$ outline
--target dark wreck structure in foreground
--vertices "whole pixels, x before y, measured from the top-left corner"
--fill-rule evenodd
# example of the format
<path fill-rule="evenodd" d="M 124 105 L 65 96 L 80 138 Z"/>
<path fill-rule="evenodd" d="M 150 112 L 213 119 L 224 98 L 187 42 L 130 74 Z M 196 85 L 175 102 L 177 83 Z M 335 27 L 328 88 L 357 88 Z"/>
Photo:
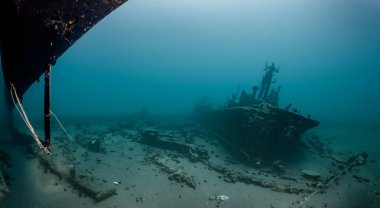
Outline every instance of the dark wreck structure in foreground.
<path fill-rule="evenodd" d="M 11 111 L 14 107 L 19 110 L 21 115 L 27 126 L 30 130 L 38 146 L 47 154 L 51 153 L 51 143 L 50 122 L 51 112 L 50 108 L 51 86 L 51 69 L 62 54 L 97 23 L 128 0 L 103 1 L 105 0 L 52 0 L 48 1 L 38 0 L 1 0 L 0 5 L 1 20 L 2 29 L 0 33 L 0 42 L 1 64 L 5 84 L 8 92 L 5 93 L 5 98 L 1 102 L 5 104 L 8 112 L 7 119 L 8 128 L 11 129 L 12 117 Z M 45 139 L 40 139 L 34 130 L 21 104 L 24 94 L 34 82 L 38 82 L 42 75 L 44 75 L 44 119 Z"/>
<path fill-rule="evenodd" d="M 5 127 L 13 137 L 20 141 L 25 137 L 30 140 L 30 136 L 19 133 L 13 129 L 12 117 L 12 110 L 16 108 L 29 130 L 39 149 L 48 155 L 52 154 L 51 135 L 51 126 L 50 121 L 51 115 L 58 120 L 50 108 L 51 86 L 51 69 L 62 54 L 66 51 L 79 39 L 96 24 L 128 0 L 115 0 L 111 1 L 107 0 L 28 0 L 1 0 L 0 5 L 1 23 L 2 27 L 0 33 L 0 44 L 1 66 L 6 88 L 5 97 L 0 99 L 0 106 L 5 106 L 7 111 Z M 24 93 L 30 88 L 32 84 L 39 81 L 42 75 L 44 75 L 44 114 L 40 116 L 44 119 L 44 136 L 38 136 L 31 123 L 22 105 L 23 97 Z M 97 201 L 100 201 L 114 194 L 114 191 L 96 192 L 79 181 L 66 177 L 77 189 L 86 192 L 89 196 Z M 6 182 L 8 178 L 0 171 L 0 200 L 1 202 L 4 186 L 5 193 L 10 193 Z M 43 164 L 54 172 L 55 170 L 49 158 L 41 158 Z M 10 159 L 0 152 L 0 162 L 8 161 Z M 63 176 L 57 171 L 55 172 L 61 177 Z"/>
<path fill-rule="evenodd" d="M 290 104 L 284 108 L 279 108 L 279 93 L 282 87 L 272 88 L 274 74 L 280 72 L 273 62 L 273 64 L 265 66 L 264 71 L 265 73 L 262 79 L 261 87 L 253 86 L 251 95 L 243 89 L 238 99 L 239 90 L 227 101 L 225 106 L 221 109 L 212 109 L 211 105 L 205 99 L 200 105 L 196 106 L 195 112 L 198 120 L 202 125 L 213 130 L 219 135 L 219 139 L 222 144 L 234 154 L 244 161 L 250 162 L 257 161 L 257 158 L 268 159 L 278 159 L 292 151 L 301 137 L 306 131 L 319 125 L 318 121 L 311 119 L 309 115 L 305 117 L 299 114 L 299 110 L 292 108 Z"/>

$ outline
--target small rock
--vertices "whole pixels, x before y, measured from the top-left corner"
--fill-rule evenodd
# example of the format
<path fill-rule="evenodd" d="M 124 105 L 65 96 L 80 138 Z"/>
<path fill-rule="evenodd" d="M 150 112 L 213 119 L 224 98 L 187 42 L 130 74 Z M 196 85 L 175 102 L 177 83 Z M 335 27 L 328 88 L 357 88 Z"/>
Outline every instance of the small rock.
<path fill-rule="evenodd" d="M 216 198 L 221 201 L 225 201 L 229 199 L 229 197 L 225 195 L 220 195 Z"/>
<path fill-rule="evenodd" d="M 303 175 L 305 178 L 314 179 L 319 179 L 321 176 L 322 175 L 318 172 L 314 170 L 302 170 Z"/>
<path fill-rule="evenodd" d="M 113 184 L 118 185 L 122 183 L 118 181 L 114 181 Z"/>

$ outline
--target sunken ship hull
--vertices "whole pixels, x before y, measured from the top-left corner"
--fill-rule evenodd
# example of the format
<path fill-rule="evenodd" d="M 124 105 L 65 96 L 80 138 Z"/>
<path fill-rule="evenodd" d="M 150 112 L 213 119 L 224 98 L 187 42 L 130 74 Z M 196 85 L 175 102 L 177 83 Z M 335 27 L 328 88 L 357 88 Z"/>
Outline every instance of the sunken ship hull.
<path fill-rule="evenodd" d="M 113 11 L 128 0 L 80 0 L 1 0 L 0 5 L 1 23 L 2 29 L 0 33 L 0 44 L 1 66 L 6 87 L 5 97 L 1 101 L 7 109 L 6 128 L 12 130 L 12 111 L 14 105 L 17 108 L 40 148 L 49 154 L 50 152 L 50 123 L 51 69 L 55 64 L 59 57 L 96 24 Z M 21 104 L 24 94 L 34 82 L 38 82 L 40 78 L 44 73 L 44 115 L 45 141 L 41 141 L 33 129 Z"/>
<path fill-rule="evenodd" d="M 195 107 L 194 111 L 200 124 L 214 131 L 218 136 L 221 143 L 234 154 L 246 161 L 251 162 L 267 159 L 271 160 L 276 159 L 280 159 L 288 155 L 295 150 L 301 137 L 306 131 L 319 125 L 318 121 L 311 119 L 309 115 L 305 117 L 301 115 L 299 110 L 292 107 L 291 103 L 284 108 L 279 108 L 279 96 L 281 89 L 281 85 L 274 89 L 271 85 L 277 81 L 273 78 L 275 74 L 279 72 L 279 68 L 273 62 L 271 65 L 265 64 L 264 73 L 260 87 L 256 86 L 252 87 L 251 95 L 244 90 L 242 90 L 238 99 L 239 89 L 227 101 L 224 108 L 214 110 L 211 104 L 206 97 Z"/>
<path fill-rule="evenodd" d="M 41 77 L 49 67 L 55 65 L 57 59 L 81 37 L 97 23 L 128 0 L 117 0 L 113 1 L 105 0 L 33 0 L 1 0 L 0 5 L 2 30 L 0 33 L 0 45 L 2 69 L 6 86 L 10 91 L 12 83 L 15 87 L 20 97 L 27 91 L 29 87 Z"/>
<path fill-rule="evenodd" d="M 255 106 L 248 106 L 228 108 L 204 112 L 200 120 L 201 124 L 217 133 L 219 137 L 220 142 L 237 156 L 246 161 L 253 161 L 259 158 L 275 159 L 284 156 L 296 146 L 302 136 L 306 131 L 319 125 L 318 121 L 308 118 L 290 111 L 278 108 L 266 103 L 262 103 Z"/>

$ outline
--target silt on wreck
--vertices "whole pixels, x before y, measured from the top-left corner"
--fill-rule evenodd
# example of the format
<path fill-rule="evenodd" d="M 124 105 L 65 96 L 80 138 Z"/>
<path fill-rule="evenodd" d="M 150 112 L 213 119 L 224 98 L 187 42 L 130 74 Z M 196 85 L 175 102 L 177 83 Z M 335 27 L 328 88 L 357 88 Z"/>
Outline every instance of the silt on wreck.
<path fill-rule="evenodd" d="M 277 87 L 277 89 L 272 89 L 273 80 L 274 74 L 280 72 L 273 62 L 273 64 L 265 66 L 262 80 L 261 87 L 253 86 L 251 95 L 243 89 L 238 100 L 239 89 L 226 103 L 224 108 L 218 109 L 212 109 L 211 104 L 204 99 L 201 104 L 197 105 L 194 113 L 200 124 L 214 131 L 218 136 L 220 142 L 236 156 L 242 160 L 250 163 L 255 162 L 259 159 L 266 159 L 275 160 L 289 154 L 297 145 L 301 137 L 306 131 L 319 125 L 318 121 L 311 119 L 309 115 L 306 117 L 300 114 L 298 109 L 291 108 L 292 104 L 290 104 L 284 108 L 280 108 L 278 104 L 281 87 Z"/>

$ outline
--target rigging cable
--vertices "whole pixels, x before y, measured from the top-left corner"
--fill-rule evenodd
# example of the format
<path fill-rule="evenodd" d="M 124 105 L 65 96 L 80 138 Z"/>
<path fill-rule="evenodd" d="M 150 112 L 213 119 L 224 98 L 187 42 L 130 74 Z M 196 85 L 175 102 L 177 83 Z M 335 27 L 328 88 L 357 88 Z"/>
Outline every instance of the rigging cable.
<path fill-rule="evenodd" d="M 64 127 L 60 120 L 59 119 L 56 115 L 57 114 L 55 114 L 50 110 L 51 115 L 53 115 L 53 116 L 56 120 L 57 122 L 65 133 L 66 133 L 67 137 L 77 146 L 79 146 L 67 131 Z"/>
<path fill-rule="evenodd" d="M 12 100 L 17 110 L 24 121 L 26 125 L 32 134 L 33 137 L 40 149 L 42 149 L 47 155 L 51 154 L 51 152 L 48 148 L 43 145 L 30 122 L 23 107 L 17 94 L 17 92 L 13 84 L 11 82 L 11 89 L 10 91 Z M 15 100 L 16 97 L 16 102 Z"/>
<path fill-rule="evenodd" d="M 314 196 L 320 192 L 327 189 L 329 184 L 330 184 L 341 176 L 348 170 L 354 166 L 360 164 L 361 164 L 360 157 L 362 157 L 363 156 L 359 156 L 353 161 L 345 168 L 339 173 L 332 178 L 326 183 L 321 187 L 316 190 L 307 197 L 304 198 L 304 200 L 299 202 L 299 208 L 300 208 L 304 205 Z"/>

